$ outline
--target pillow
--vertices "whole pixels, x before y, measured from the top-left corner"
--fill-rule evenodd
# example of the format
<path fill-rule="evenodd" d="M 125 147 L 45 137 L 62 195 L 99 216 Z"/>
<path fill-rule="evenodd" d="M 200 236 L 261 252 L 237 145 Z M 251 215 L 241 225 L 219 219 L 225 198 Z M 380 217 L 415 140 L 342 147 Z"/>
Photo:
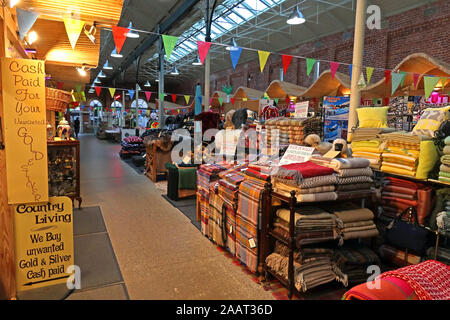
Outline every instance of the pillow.
<path fill-rule="evenodd" d="M 449 118 L 449 114 L 450 106 L 440 108 L 429 108 L 425 109 L 418 122 L 413 130 L 413 134 L 420 135 L 425 135 L 431 137 L 435 137 L 435 133 L 439 128 L 441 124 Z"/>
<path fill-rule="evenodd" d="M 419 163 L 416 172 L 416 178 L 421 179 L 427 179 L 429 173 L 434 167 L 439 158 L 434 141 L 430 140 L 425 141 L 421 141 L 420 146 Z"/>
<path fill-rule="evenodd" d="M 388 107 L 368 107 L 364 108 L 357 108 L 357 111 L 359 123 L 359 128 L 386 128 L 388 127 L 387 123 L 387 119 Z"/>

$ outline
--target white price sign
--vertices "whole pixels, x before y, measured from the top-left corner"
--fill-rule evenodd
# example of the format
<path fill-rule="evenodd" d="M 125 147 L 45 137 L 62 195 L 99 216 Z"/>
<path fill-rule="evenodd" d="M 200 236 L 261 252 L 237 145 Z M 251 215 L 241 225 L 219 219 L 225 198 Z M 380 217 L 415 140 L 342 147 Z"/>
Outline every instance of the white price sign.
<path fill-rule="evenodd" d="M 294 163 L 302 163 L 307 161 L 311 158 L 313 151 L 314 153 L 315 148 L 301 146 L 295 145 L 289 145 L 289 146 L 282 158 L 279 164 L 280 165 L 284 165 Z"/>
<path fill-rule="evenodd" d="M 307 118 L 308 114 L 309 105 L 309 101 L 303 101 L 305 102 L 300 102 L 295 104 L 295 118 Z"/>

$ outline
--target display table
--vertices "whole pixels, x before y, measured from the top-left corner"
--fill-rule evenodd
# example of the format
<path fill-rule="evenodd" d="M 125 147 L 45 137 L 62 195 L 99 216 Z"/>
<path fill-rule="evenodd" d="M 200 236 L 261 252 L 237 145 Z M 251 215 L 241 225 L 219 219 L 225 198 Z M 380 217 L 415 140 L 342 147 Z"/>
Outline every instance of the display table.
<path fill-rule="evenodd" d="M 55 140 L 48 141 L 48 166 L 49 196 L 67 196 L 73 200 L 71 201 L 78 200 L 78 206 L 81 207 L 82 199 L 80 195 L 80 145 L 78 140 L 60 140 L 56 137 Z"/>

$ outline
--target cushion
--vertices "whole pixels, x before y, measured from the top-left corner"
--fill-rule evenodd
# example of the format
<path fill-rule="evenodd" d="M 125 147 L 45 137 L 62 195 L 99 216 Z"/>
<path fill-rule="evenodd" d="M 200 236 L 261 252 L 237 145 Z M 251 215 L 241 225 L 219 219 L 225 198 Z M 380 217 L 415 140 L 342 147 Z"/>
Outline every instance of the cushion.
<path fill-rule="evenodd" d="M 365 108 L 357 108 L 357 111 L 359 123 L 359 128 L 388 128 L 387 119 L 388 107 L 367 107 Z"/>
<path fill-rule="evenodd" d="M 427 179 L 429 173 L 434 167 L 439 158 L 434 141 L 428 141 L 421 141 L 420 145 L 420 149 L 419 162 L 416 173 L 416 178 L 421 179 Z"/>
<path fill-rule="evenodd" d="M 450 106 L 440 108 L 429 108 L 425 109 L 418 122 L 413 130 L 413 134 L 419 135 L 423 135 L 431 137 L 435 137 L 435 133 L 439 128 L 441 124 L 449 118 L 449 114 Z"/>

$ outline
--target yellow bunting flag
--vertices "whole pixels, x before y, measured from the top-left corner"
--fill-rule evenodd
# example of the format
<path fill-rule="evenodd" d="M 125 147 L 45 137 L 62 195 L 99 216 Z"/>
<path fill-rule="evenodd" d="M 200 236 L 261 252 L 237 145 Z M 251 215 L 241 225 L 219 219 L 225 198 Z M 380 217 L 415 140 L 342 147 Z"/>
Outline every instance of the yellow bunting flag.
<path fill-rule="evenodd" d="M 114 94 L 116 89 L 114 88 L 108 88 L 110 93 L 111 97 L 114 98 Z"/>
<path fill-rule="evenodd" d="M 366 67 L 367 83 L 368 85 L 370 82 L 371 78 L 373 74 L 374 68 L 372 67 Z"/>
<path fill-rule="evenodd" d="M 247 98 L 242 98 L 243 101 L 247 101 Z"/>
<path fill-rule="evenodd" d="M 187 105 L 188 103 L 189 105 L 190 97 L 189 95 L 184 95 L 184 97 Z"/>
<path fill-rule="evenodd" d="M 268 58 L 270 54 L 270 52 L 258 50 L 258 54 L 259 58 L 260 68 L 261 72 L 263 72 L 265 66 Z"/>
<path fill-rule="evenodd" d="M 85 23 L 84 21 L 74 19 L 70 18 L 65 18 L 64 21 L 65 28 L 72 48 L 74 51 L 74 49 L 79 37 Z"/>

